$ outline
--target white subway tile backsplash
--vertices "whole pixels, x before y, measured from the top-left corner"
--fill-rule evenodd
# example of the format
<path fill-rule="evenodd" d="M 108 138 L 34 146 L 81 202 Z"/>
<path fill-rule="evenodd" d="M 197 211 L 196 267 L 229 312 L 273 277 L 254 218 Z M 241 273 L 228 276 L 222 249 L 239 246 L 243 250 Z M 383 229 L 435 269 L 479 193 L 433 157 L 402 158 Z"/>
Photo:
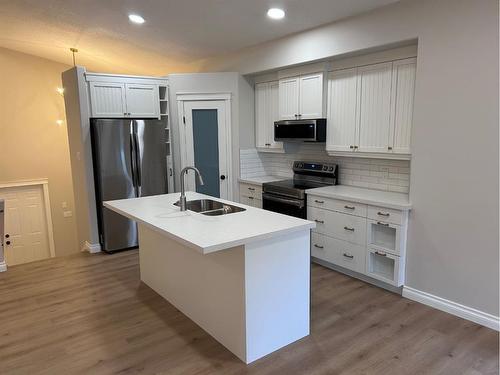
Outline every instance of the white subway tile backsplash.
<path fill-rule="evenodd" d="M 339 184 L 389 191 L 409 193 L 410 161 L 345 157 L 336 157 L 328 156 L 322 145 L 308 144 L 291 144 L 285 146 L 286 154 L 260 153 L 255 149 L 248 149 L 240 150 L 240 172 L 242 178 L 255 177 L 266 175 L 273 175 L 288 178 L 293 176 L 292 166 L 294 160 L 301 160 L 320 161 L 338 163 L 340 172 L 339 179 Z"/>

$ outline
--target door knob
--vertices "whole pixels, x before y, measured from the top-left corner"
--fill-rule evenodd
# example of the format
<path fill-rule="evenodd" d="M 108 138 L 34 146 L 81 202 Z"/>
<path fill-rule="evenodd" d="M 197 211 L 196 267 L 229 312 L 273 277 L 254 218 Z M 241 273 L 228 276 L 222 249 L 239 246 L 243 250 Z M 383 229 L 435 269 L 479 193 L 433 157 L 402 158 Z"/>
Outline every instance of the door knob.
<path fill-rule="evenodd" d="M 221 180 L 225 180 L 226 178 L 226 176 L 225 175 L 221 175 L 220 178 Z"/>
<path fill-rule="evenodd" d="M 6 241 L 6 245 L 10 245 L 11 243 L 11 241 Z"/>

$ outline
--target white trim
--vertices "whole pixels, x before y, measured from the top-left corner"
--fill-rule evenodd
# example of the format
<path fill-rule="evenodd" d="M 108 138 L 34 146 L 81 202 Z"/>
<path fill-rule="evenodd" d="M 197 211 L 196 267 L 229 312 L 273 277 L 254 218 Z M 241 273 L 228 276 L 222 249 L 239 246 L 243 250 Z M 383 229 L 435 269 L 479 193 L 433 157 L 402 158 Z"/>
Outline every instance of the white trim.
<path fill-rule="evenodd" d="M 177 101 L 193 101 L 216 100 L 222 100 L 231 101 L 231 93 L 219 92 L 212 93 L 194 92 L 178 92 L 177 95 Z"/>
<path fill-rule="evenodd" d="M 402 295 L 406 298 L 419 302 L 437 309 L 465 319 L 498 331 L 500 330 L 500 317 L 451 301 L 404 285 Z"/>
<path fill-rule="evenodd" d="M 1 261 L 3 262 L 0 262 L 0 272 L 4 272 L 7 271 L 7 265 L 5 261 Z"/>
<path fill-rule="evenodd" d="M 326 150 L 327 154 L 330 156 L 354 157 L 361 158 L 372 158 L 381 159 L 402 160 L 411 160 L 411 154 L 381 153 L 376 152 L 348 151 L 338 151 Z"/>
<path fill-rule="evenodd" d="M 227 200 L 234 200 L 233 189 L 233 184 L 234 180 L 233 171 L 232 136 L 231 132 L 232 126 L 231 101 L 232 97 L 231 93 L 218 92 L 216 93 L 207 93 L 199 92 L 197 93 L 181 92 L 177 94 L 178 119 L 181 149 L 181 169 L 186 165 L 186 156 L 184 155 L 183 146 L 187 145 L 186 134 L 183 119 L 185 115 L 184 110 L 184 102 L 195 101 L 225 101 L 225 118 L 226 146 L 227 172 L 226 170 L 227 186 Z"/>
<path fill-rule="evenodd" d="M 51 209 L 50 202 L 48 184 L 48 178 L 43 178 L 39 179 L 27 180 L 20 181 L 16 181 L 0 183 L 0 189 L 7 188 L 42 185 L 42 190 L 44 202 L 46 219 L 48 239 L 50 255 L 52 258 L 55 257 L 55 246 L 53 228 Z"/>
<path fill-rule="evenodd" d="M 101 247 L 99 243 L 95 244 L 92 244 L 87 241 L 85 241 L 83 246 L 81 250 L 83 252 L 88 252 L 92 254 L 101 252 Z"/>

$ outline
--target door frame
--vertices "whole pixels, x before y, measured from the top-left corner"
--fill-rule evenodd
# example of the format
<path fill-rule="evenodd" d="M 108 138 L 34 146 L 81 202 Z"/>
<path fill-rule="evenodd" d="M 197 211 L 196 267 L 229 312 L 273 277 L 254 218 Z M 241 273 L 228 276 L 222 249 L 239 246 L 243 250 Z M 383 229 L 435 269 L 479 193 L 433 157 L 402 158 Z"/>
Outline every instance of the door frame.
<path fill-rule="evenodd" d="M 20 187 L 41 185 L 42 189 L 43 198 L 45 209 L 45 214 L 47 229 L 48 240 L 50 255 L 51 258 L 55 257 L 55 246 L 54 239 L 52 218 L 50 202 L 48 184 L 48 178 L 43 178 L 41 179 L 27 180 L 10 182 L 0 183 L 0 189 Z"/>
<path fill-rule="evenodd" d="M 225 109 L 225 122 L 224 120 L 225 129 L 223 129 L 227 141 L 225 145 L 226 163 L 227 197 L 221 199 L 233 200 L 233 180 L 234 182 L 233 171 L 232 144 L 231 131 L 231 93 L 219 92 L 221 93 L 195 93 L 186 92 L 182 93 L 177 93 L 178 118 L 180 141 L 180 148 L 181 170 L 185 167 L 188 159 L 187 152 L 187 143 L 184 118 L 185 117 L 184 108 L 185 102 L 214 101 L 223 102 Z"/>

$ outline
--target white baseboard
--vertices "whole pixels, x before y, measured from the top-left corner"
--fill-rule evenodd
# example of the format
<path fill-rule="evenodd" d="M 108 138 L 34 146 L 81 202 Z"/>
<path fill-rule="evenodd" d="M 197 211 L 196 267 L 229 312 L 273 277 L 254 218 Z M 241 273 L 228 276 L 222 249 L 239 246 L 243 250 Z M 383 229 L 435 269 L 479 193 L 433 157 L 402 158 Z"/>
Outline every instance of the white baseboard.
<path fill-rule="evenodd" d="M 92 254 L 101 252 L 101 247 L 99 243 L 95 244 L 92 244 L 86 241 L 85 241 L 82 251 L 84 251 L 88 252 Z"/>
<path fill-rule="evenodd" d="M 459 317 L 472 321 L 476 323 L 498 331 L 500 330 L 500 317 L 454 302 L 407 286 L 404 286 L 402 295 L 406 298 L 419 302 L 432 307 Z"/>
<path fill-rule="evenodd" d="M 4 272 L 7 271 L 7 265 L 5 261 L 1 261 L 3 262 L 0 262 L 0 272 Z"/>

